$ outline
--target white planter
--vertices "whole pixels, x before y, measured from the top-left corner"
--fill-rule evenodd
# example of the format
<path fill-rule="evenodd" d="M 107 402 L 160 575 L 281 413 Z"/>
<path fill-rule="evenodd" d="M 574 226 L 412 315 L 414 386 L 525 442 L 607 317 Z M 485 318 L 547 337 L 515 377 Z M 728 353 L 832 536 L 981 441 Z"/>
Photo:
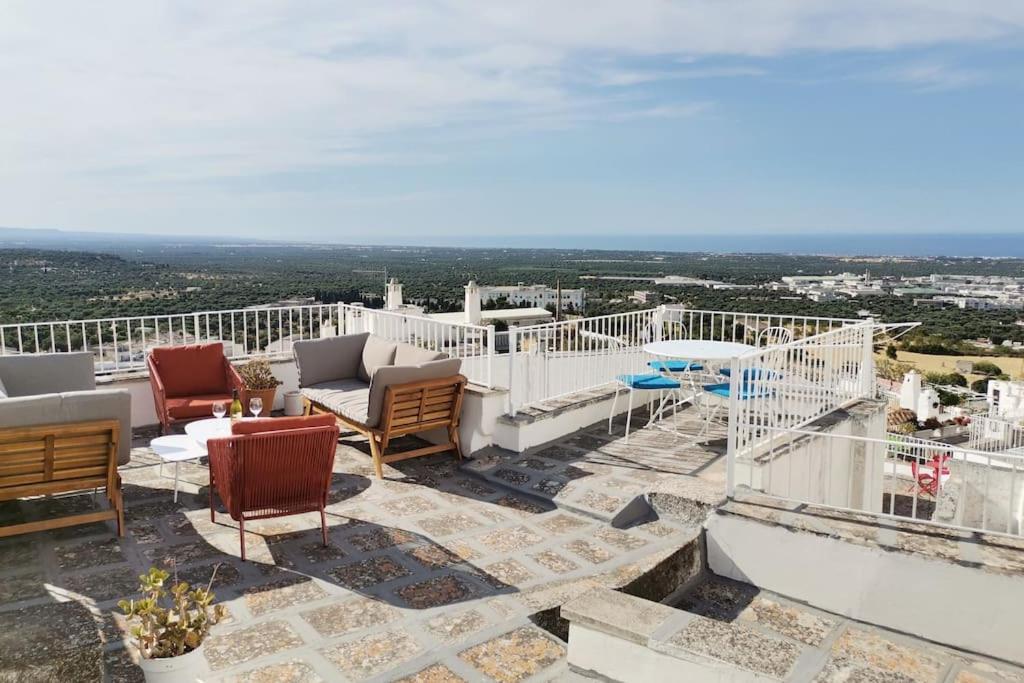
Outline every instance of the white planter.
<path fill-rule="evenodd" d="M 304 408 L 301 392 L 296 391 L 289 391 L 284 393 L 284 411 L 286 416 L 299 416 L 303 414 Z"/>
<path fill-rule="evenodd" d="M 206 660 L 203 654 L 203 645 L 201 644 L 198 648 L 184 655 L 176 657 L 156 659 L 141 659 L 139 664 L 143 671 L 147 683 L 181 683 L 198 681 L 208 668 Z"/>

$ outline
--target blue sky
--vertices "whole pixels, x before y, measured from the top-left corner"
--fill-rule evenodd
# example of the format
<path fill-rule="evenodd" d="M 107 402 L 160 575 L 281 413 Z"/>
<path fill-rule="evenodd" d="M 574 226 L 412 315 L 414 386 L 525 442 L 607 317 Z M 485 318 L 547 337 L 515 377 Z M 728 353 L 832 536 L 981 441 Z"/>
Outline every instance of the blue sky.
<path fill-rule="evenodd" d="M 483 234 L 589 235 L 805 232 L 1022 232 L 1024 220 L 1024 2 L 893 0 L 658 2 L 396 2 L 387 3 L 183 2 L 167 3 L 6 3 L 0 29 L 0 225 L 131 232 L 230 233 L 255 237 L 364 242 L 452 239 Z"/>

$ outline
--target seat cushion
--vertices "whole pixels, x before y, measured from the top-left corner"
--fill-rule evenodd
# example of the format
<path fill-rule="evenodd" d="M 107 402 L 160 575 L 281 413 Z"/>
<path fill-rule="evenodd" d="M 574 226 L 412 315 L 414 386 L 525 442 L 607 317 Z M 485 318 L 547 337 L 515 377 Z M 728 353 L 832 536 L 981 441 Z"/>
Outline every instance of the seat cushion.
<path fill-rule="evenodd" d="M 188 419 L 202 417 L 213 417 L 212 411 L 214 403 L 219 401 L 226 403 L 225 408 L 229 407 L 232 400 L 232 394 L 202 394 L 193 396 L 175 397 L 167 397 L 166 402 L 167 412 L 172 419 Z"/>
<path fill-rule="evenodd" d="M 678 372 L 678 373 L 690 371 L 695 372 L 703 370 L 703 365 L 695 361 L 679 360 L 668 360 L 662 361 L 649 361 L 648 366 L 657 371 L 662 372 Z"/>
<path fill-rule="evenodd" d="M 224 365 L 224 356 L 222 344 L 218 342 L 209 344 L 154 348 L 151 353 L 167 397 L 188 397 L 223 393 L 229 390 Z"/>
<path fill-rule="evenodd" d="M 383 366 L 389 366 L 394 364 L 398 344 L 375 336 L 371 335 L 367 339 L 362 351 L 361 361 L 358 370 L 358 378 L 369 384 L 376 369 Z"/>
<path fill-rule="evenodd" d="M 421 381 L 439 379 L 458 376 L 461 368 L 461 359 L 447 359 L 425 363 L 417 366 L 391 366 L 379 368 L 370 385 L 368 404 L 368 414 L 375 425 L 380 422 L 387 387 Z"/>
<path fill-rule="evenodd" d="M 642 390 L 671 390 L 680 388 L 680 382 L 670 377 L 656 373 L 648 374 L 620 375 L 615 379 L 633 389 Z"/>
<path fill-rule="evenodd" d="M 740 389 L 740 400 L 749 400 L 755 398 L 763 398 L 771 396 L 773 393 L 770 389 L 764 388 L 759 388 L 749 384 L 743 383 Z M 731 396 L 730 383 L 720 383 L 718 384 L 711 384 L 703 386 L 704 391 L 712 395 L 727 399 Z"/>
<path fill-rule="evenodd" d="M 231 428 L 232 434 L 237 435 L 320 427 L 336 425 L 334 415 L 324 414 L 309 416 L 274 418 L 260 418 L 245 420 L 239 420 L 232 423 Z"/>
<path fill-rule="evenodd" d="M 448 354 L 421 348 L 411 344 L 398 343 L 393 363 L 396 366 L 413 366 L 439 360 L 444 360 L 448 358 Z"/>
<path fill-rule="evenodd" d="M 299 376 L 299 386 L 304 387 L 335 380 L 357 378 L 362 357 L 362 352 L 369 334 L 361 333 L 313 340 L 297 341 L 292 346 Z"/>
<path fill-rule="evenodd" d="M 379 420 L 379 414 L 375 420 L 368 420 L 368 407 L 369 385 L 357 379 L 348 379 L 325 382 L 301 389 L 303 396 L 312 401 L 337 414 L 369 427 L 375 427 Z"/>

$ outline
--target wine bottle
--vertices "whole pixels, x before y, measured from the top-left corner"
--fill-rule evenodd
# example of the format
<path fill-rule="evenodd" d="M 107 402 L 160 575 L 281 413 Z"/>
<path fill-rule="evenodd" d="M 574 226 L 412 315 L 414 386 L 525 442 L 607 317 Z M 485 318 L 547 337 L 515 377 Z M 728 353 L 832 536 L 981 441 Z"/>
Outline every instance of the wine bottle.
<path fill-rule="evenodd" d="M 232 400 L 230 408 L 230 420 L 236 420 L 242 418 L 243 414 L 243 408 L 239 397 L 239 393 L 237 389 L 234 389 L 232 395 Z"/>

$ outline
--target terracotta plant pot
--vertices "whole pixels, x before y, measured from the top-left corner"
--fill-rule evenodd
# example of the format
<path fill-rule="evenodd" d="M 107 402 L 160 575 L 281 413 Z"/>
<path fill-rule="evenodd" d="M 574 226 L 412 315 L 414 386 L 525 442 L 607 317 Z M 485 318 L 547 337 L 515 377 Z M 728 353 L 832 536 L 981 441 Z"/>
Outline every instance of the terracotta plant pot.
<path fill-rule="evenodd" d="M 157 659 L 140 659 L 139 666 L 143 671 L 146 683 L 181 683 L 187 681 L 197 681 L 207 672 L 208 668 L 206 660 L 203 654 L 203 647 L 201 643 L 198 648 L 182 656 Z"/>
<path fill-rule="evenodd" d="M 255 390 L 247 389 L 246 392 L 248 401 L 254 398 L 261 398 L 263 403 L 263 409 L 259 415 L 263 417 L 270 417 L 276 395 L 277 388 L 270 389 Z M 251 413 L 248 405 L 243 406 L 246 413 Z"/>

